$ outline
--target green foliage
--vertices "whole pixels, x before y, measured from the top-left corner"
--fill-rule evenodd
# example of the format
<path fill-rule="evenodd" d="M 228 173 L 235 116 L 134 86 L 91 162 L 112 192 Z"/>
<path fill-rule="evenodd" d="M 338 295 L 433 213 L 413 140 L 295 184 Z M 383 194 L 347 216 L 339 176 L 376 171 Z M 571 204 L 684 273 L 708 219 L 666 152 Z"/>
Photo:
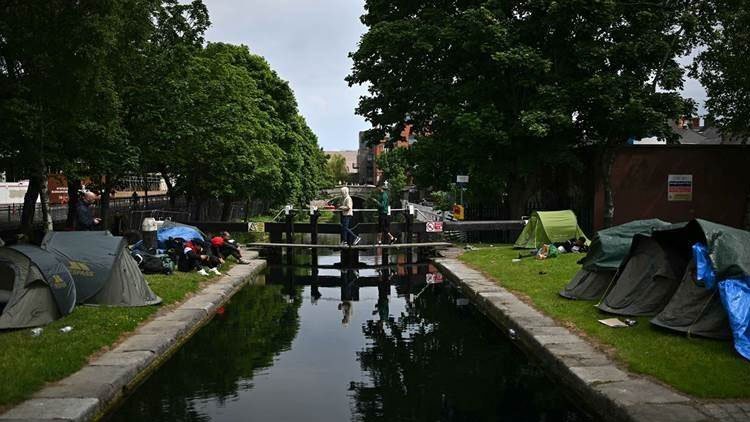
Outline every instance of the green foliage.
<path fill-rule="evenodd" d="M 708 96 L 706 104 L 712 116 L 712 123 L 717 125 L 729 136 L 750 137 L 750 77 L 747 72 L 750 67 L 750 3 L 740 0 L 707 0 L 701 3 L 704 7 L 707 18 L 702 21 L 701 40 L 705 48 L 697 57 L 691 71 L 692 76 L 697 77 L 706 89 Z"/>
<path fill-rule="evenodd" d="M 445 191 L 460 173 L 472 176 L 468 195 L 498 202 L 506 198 L 523 204 L 535 187 L 556 179 L 555 173 L 568 173 L 581 167 L 577 153 L 580 145 L 595 146 L 605 155 L 634 136 L 671 136 L 667 123 L 686 107 L 676 91 L 681 87 L 683 71 L 674 58 L 693 46 L 696 19 L 693 4 L 682 1 L 662 3 L 637 3 L 625 0 L 561 2 L 552 0 L 528 1 L 467 0 L 391 2 L 368 0 L 362 22 L 369 27 L 352 57 L 354 64 L 348 83 L 368 85 L 369 95 L 361 99 L 357 111 L 377 128 L 375 137 L 385 132 L 397 135 L 407 116 L 419 138 L 411 156 L 416 184 Z"/>
<path fill-rule="evenodd" d="M 104 180 L 111 186 L 124 174 L 162 173 L 172 193 L 184 193 L 199 201 L 216 198 L 227 201 L 254 198 L 280 203 L 309 201 L 326 181 L 325 157 L 317 144 L 317 139 L 298 112 L 292 90 L 261 57 L 250 53 L 247 47 L 219 43 L 206 45 L 203 36 L 210 24 L 207 7 L 199 0 L 187 3 L 176 0 L 46 1 L 10 1 L 0 6 L 0 153 L 2 169 L 14 169 L 18 178 L 32 174 L 40 178 L 48 169 L 64 171 L 68 176 Z"/>
<path fill-rule="evenodd" d="M 508 246 L 493 248 L 484 248 L 464 254 L 461 259 L 491 276 L 504 287 L 529 298 L 535 307 L 568 326 L 584 332 L 587 336 L 602 344 L 632 371 L 654 377 L 684 392 L 703 398 L 748 398 L 750 390 L 750 368 L 745 361 L 734 352 L 731 343 L 670 333 L 652 326 L 648 317 L 640 317 L 636 326 L 625 329 L 613 329 L 597 322 L 604 317 L 589 301 L 573 301 L 561 298 L 558 293 L 581 267 L 576 262 L 582 256 L 577 254 L 564 254 L 552 260 L 540 261 L 528 258 L 517 264 L 510 261 L 518 256 L 518 251 Z"/>
<path fill-rule="evenodd" d="M 410 168 L 408 160 L 410 150 L 403 148 L 396 148 L 387 150 L 378 156 L 376 161 L 378 168 L 382 173 L 382 180 L 387 182 L 389 186 L 390 196 L 391 201 L 397 201 L 401 198 L 403 190 L 406 188 L 408 180 L 407 177 L 410 172 Z"/>
<path fill-rule="evenodd" d="M 326 166 L 327 173 L 328 177 L 331 182 L 331 185 L 341 182 L 345 183 L 349 181 L 350 177 L 348 171 L 345 157 L 338 154 L 332 154 L 328 159 Z"/>

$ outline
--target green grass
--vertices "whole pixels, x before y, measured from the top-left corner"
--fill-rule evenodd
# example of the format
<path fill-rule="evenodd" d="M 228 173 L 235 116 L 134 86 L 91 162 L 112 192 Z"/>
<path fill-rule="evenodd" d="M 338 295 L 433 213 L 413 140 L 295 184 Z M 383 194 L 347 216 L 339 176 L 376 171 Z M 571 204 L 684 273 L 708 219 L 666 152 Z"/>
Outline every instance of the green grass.
<path fill-rule="evenodd" d="M 195 291 L 210 278 L 193 273 L 184 273 L 176 272 L 172 275 L 150 275 L 146 277 L 153 291 L 163 299 L 163 305 L 133 308 L 79 306 L 69 315 L 44 327 L 41 336 L 33 337 L 28 329 L 0 333 L 0 411 L 27 398 L 46 383 L 61 379 L 75 372 L 85 365 L 89 356 L 107 348 L 125 334 L 130 332 L 164 306 L 180 301 L 190 293 Z M 68 333 L 62 333 L 58 330 L 65 326 L 72 326 L 73 330 Z M 229 269 L 231 264 L 225 264 L 223 270 Z"/>
<path fill-rule="evenodd" d="M 637 326 L 620 329 L 610 328 L 596 321 L 608 317 L 593 306 L 595 302 L 573 301 L 559 297 L 558 293 L 579 269 L 576 262 L 583 255 L 571 254 L 543 261 L 525 258 L 519 263 L 511 263 L 512 259 L 518 257 L 519 251 L 507 246 L 479 249 L 465 253 L 460 259 L 494 278 L 504 287 L 529 299 L 536 308 L 568 326 L 574 328 L 599 344 L 632 371 L 654 377 L 686 393 L 702 398 L 750 398 L 750 363 L 735 353 L 731 343 L 699 338 L 691 338 L 654 327 L 649 322 L 649 317 L 638 318 Z"/>

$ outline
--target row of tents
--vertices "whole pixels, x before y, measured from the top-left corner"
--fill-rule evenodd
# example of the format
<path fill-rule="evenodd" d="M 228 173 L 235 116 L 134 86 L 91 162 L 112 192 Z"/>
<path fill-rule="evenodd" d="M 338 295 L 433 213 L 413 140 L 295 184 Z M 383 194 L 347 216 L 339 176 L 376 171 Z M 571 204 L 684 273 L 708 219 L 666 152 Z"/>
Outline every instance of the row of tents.
<path fill-rule="evenodd" d="M 625 316 L 650 316 L 653 325 L 683 333 L 718 339 L 734 339 L 735 349 L 744 357 L 750 360 L 750 232 L 699 219 L 684 223 L 673 224 L 656 219 L 635 221 L 599 231 L 591 243 L 589 253 L 578 262 L 583 266 L 559 294 L 567 299 L 598 301 L 596 306 L 604 312 Z M 543 243 L 554 243 L 585 236 L 578 225 L 574 214 L 570 211 L 535 212 L 514 246 L 524 248 L 538 248 Z"/>
<path fill-rule="evenodd" d="M 44 238 L 40 246 L 24 244 L 0 247 L 0 329 L 17 329 L 44 325 L 71 313 L 76 305 L 131 306 L 145 306 L 158 304 L 162 301 L 150 288 L 134 259 L 130 255 L 125 239 L 106 232 L 50 232 Z"/>

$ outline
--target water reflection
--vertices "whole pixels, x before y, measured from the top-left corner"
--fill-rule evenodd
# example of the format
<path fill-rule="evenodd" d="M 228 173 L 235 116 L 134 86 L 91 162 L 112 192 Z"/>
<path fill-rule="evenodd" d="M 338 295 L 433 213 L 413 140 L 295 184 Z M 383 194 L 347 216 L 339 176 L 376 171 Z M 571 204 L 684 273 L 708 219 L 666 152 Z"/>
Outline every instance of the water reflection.
<path fill-rule="evenodd" d="M 159 370 L 154 374 L 135 393 L 109 420 L 116 421 L 206 421 L 214 419 L 217 414 L 215 410 L 238 398 L 238 392 L 253 388 L 254 375 L 272 365 L 276 356 L 289 349 L 299 327 L 298 309 L 301 304 L 299 300 L 288 301 L 283 298 L 279 286 L 248 286 L 234 297 L 231 304 L 218 314 L 210 324 L 203 328 Z"/>
<path fill-rule="evenodd" d="M 215 420 L 300 421 L 578 421 L 584 418 L 555 391 L 555 387 L 505 338 L 429 265 L 392 265 L 406 258 L 362 257 L 358 269 L 337 268 L 336 257 L 320 257 L 316 268 L 303 267 L 310 257 L 289 260 L 287 265 L 270 268 L 266 277 L 267 286 L 250 286 L 235 296 L 223 315 L 218 316 L 143 385 L 113 416 L 113 420 Z"/>

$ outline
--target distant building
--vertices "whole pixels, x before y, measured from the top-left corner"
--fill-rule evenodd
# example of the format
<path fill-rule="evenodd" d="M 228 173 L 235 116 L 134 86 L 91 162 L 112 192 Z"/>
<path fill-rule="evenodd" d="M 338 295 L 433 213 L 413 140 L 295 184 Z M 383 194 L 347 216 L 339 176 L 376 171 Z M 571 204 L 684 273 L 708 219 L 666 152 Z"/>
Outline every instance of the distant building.
<path fill-rule="evenodd" d="M 332 156 L 336 155 L 341 156 L 345 159 L 347 171 L 350 175 L 357 173 L 357 159 L 358 151 L 352 150 L 343 150 L 339 151 L 324 151 L 325 155 Z"/>
<path fill-rule="evenodd" d="M 670 121 L 670 126 L 673 132 L 679 136 L 677 143 L 685 145 L 721 145 L 744 144 L 748 143 L 748 139 L 737 137 L 725 137 L 719 129 L 705 123 L 701 125 L 701 118 L 697 117 L 683 117 L 675 121 Z M 666 145 L 666 141 L 652 136 L 631 142 L 635 145 Z"/>
<path fill-rule="evenodd" d="M 382 140 L 376 145 L 372 146 L 368 146 L 364 138 L 365 131 L 359 133 L 359 148 L 357 154 L 358 182 L 361 184 L 378 185 L 382 174 L 378 168 L 376 161 L 377 157 L 388 149 L 388 143 L 389 139 L 387 137 Z M 415 142 L 416 138 L 411 124 L 407 124 L 402 131 L 400 138 L 393 143 L 393 148 L 408 148 Z"/>

